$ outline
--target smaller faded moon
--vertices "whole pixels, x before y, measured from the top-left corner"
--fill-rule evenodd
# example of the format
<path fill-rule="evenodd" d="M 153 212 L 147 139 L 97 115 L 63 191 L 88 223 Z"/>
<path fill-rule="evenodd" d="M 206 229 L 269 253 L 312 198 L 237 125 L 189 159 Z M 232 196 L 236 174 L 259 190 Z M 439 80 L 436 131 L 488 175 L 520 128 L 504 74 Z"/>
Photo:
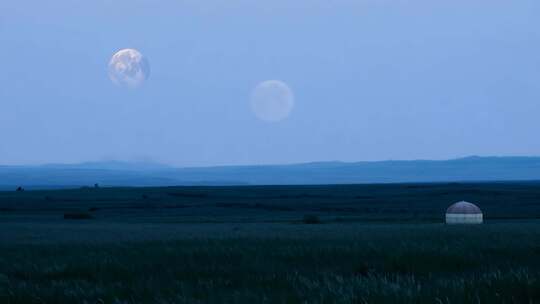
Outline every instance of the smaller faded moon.
<path fill-rule="evenodd" d="M 148 61 L 138 50 L 132 49 L 122 49 L 114 54 L 110 60 L 108 68 L 109 72 L 109 76 L 113 83 L 119 86 L 131 88 L 139 87 L 150 75 L 150 67 Z"/>
<path fill-rule="evenodd" d="M 272 122 L 281 121 L 289 116 L 294 106 L 294 94 L 287 84 L 278 80 L 268 80 L 258 84 L 253 91 L 251 97 L 251 106 L 252 110 L 257 117 L 263 121 Z"/>

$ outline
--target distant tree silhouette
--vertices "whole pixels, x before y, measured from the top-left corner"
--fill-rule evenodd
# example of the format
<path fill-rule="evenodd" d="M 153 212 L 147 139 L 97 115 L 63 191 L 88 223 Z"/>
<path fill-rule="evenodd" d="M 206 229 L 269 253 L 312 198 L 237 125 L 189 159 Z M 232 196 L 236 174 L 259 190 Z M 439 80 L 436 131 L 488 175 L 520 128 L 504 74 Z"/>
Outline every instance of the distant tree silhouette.
<path fill-rule="evenodd" d="M 69 213 L 64 213 L 64 219 L 69 220 L 80 220 L 93 219 L 94 217 L 90 214 L 87 212 L 67 212 Z"/>
<path fill-rule="evenodd" d="M 306 224 L 320 224 L 322 223 L 319 217 L 315 215 L 305 215 L 303 219 L 303 223 Z"/>

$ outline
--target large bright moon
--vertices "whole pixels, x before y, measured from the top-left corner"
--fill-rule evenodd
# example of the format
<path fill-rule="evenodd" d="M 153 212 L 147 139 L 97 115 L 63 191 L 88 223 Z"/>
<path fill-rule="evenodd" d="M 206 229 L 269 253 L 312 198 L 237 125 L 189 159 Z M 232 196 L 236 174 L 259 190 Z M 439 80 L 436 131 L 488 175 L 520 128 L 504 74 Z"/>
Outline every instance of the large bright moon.
<path fill-rule="evenodd" d="M 139 87 L 150 75 L 150 67 L 148 61 L 138 50 L 132 49 L 122 49 L 113 55 L 109 63 L 109 76 L 113 83 L 119 86 L 133 88 Z"/>
<path fill-rule="evenodd" d="M 253 91 L 251 97 L 251 108 L 255 115 L 261 120 L 269 122 L 275 122 L 283 120 L 289 116 L 294 106 L 294 94 L 287 84 L 278 80 L 268 80 L 257 85 Z"/>

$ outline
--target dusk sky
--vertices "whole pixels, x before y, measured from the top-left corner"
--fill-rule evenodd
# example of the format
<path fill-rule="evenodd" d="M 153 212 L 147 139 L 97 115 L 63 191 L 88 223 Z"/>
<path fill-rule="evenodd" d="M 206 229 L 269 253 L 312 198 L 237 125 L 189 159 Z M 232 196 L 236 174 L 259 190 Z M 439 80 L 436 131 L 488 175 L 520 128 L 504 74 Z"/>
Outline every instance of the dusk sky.
<path fill-rule="evenodd" d="M 540 155 L 540 0 L 477 0 L 473 1 L 389 0 L 320 1 L 316 0 L 237 1 L 75 0 L 18 0 L 0 2 L 0 164 L 69 163 L 100 160 L 149 160 L 180 166 L 192 166 L 404 159 L 443 159 L 474 155 Z M 126 88 L 115 85 L 108 75 L 109 60 L 118 51 L 125 48 L 137 49 L 147 58 L 152 73 L 139 88 Z M 254 88 L 266 80 L 278 80 L 287 85 L 294 96 L 294 106 L 277 120 L 265 120 L 249 105 Z"/>

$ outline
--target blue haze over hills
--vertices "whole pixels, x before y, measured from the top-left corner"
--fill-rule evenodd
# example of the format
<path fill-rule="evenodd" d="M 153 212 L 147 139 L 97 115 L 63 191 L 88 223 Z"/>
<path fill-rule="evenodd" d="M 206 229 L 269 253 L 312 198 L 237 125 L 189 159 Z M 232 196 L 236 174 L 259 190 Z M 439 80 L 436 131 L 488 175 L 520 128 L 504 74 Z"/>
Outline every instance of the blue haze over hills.
<path fill-rule="evenodd" d="M 201 167 L 177 168 L 159 164 L 140 162 L 90 162 L 78 164 L 56 164 L 37 166 L 0 166 L 0 189 L 10 190 L 20 185 L 28 189 L 92 186 L 97 183 L 103 186 L 149 186 L 212 185 L 292 185 L 378 183 L 441 182 L 490 181 L 531 181 L 540 180 L 540 157 L 469 157 L 452 160 L 436 161 L 425 160 L 401 161 L 359 162 L 350 163 L 344 162 L 324 162 L 282 165 Z"/>

